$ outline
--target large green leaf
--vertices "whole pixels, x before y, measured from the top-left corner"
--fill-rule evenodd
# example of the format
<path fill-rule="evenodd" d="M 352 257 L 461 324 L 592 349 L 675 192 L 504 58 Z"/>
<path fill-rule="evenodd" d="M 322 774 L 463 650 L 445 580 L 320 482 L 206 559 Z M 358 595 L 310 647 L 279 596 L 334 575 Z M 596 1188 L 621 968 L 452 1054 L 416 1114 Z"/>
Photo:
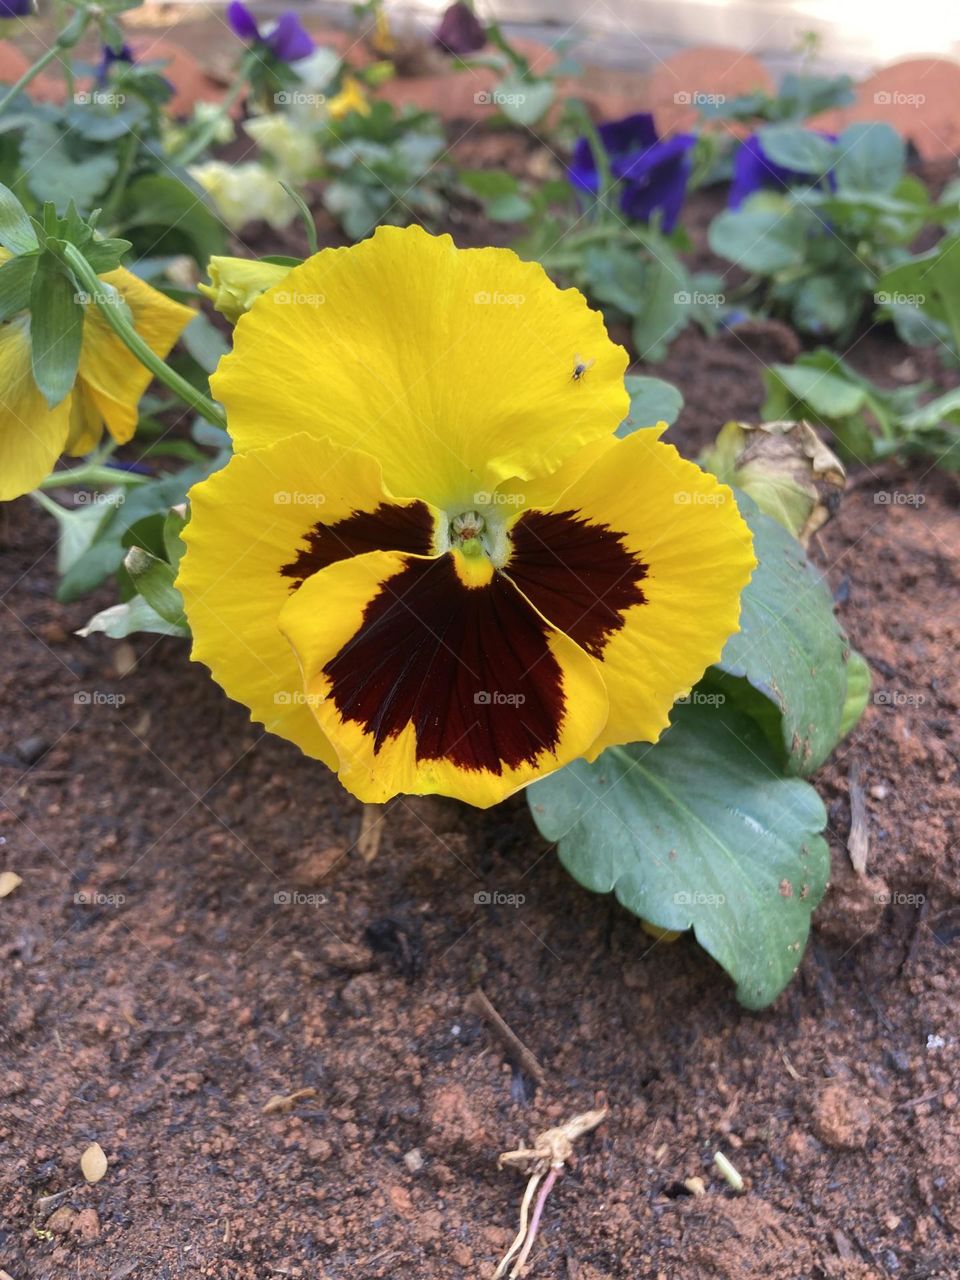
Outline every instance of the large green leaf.
<path fill-rule="evenodd" d="M 753 532 L 758 566 L 742 596 L 740 631 L 728 639 L 717 668 L 722 674 L 745 679 L 780 711 L 785 766 L 790 773 L 807 775 L 820 766 L 840 739 L 847 684 L 846 665 L 850 647 L 834 615 L 832 597 L 818 572 L 809 564 L 799 543 L 779 522 L 761 513 L 746 495 L 739 494 L 738 504 Z"/>
<path fill-rule="evenodd" d="M 578 761 L 527 789 L 535 822 L 546 839 L 558 842 L 559 859 L 576 880 L 594 892 L 613 892 L 624 907 L 663 930 L 693 929 L 698 941 L 735 979 L 738 999 L 750 1009 L 769 1005 L 796 972 L 808 933 L 810 917 L 826 888 L 830 853 L 820 833 L 826 824 L 825 808 L 813 788 L 799 779 L 783 779 L 760 728 L 734 708 L 703 700 L 674 708 L 673 724 L 657 744 L 610 748 L 593 764 Z"/>
<path fill-rule="evenodd" d="M 834 172 L 839 192 L 865 192 L 873 195 L 890 193 L 897 187 L 903 175 L 906 156 L 906 146 L 902 137 L 888 123 L 875 121 L 850 124 L 840 135 L 837 144 L 838 157 Z"/>
<path fill-rule="evenodd" d="M 616 433 L 621 439 L 639 428 L 653 426 L 662 420 L 671 425 L 676 421 L 684 405 L 682 393 L 670 383 L 660 379 L 642 375 L 627 375 L 625 379 L 626 388 L 630 397 L 630 410 L 628 418 L 621 424 Z"/>
<path fill-rule="evenodd" d="M 77 375 L 83 331 L 84 313 L 83 303 L 74 286 L 59 263 L 42 254 L 38 261 L 32 281 L 30 298 L 32 369 L 34 381 L 52 409 L 60 404 L 72 389 Z"/>
<path fill-rule="evenodd" d="M 16 255 L 30 253 L 38 247 L 37 235 L 27 214 L 20 202 L 9 188 L 0 185 L 0 245 Z"/>
<path fill-rule="evenodd" d="M 198 186 L 168 175 L 153 174 L 139 178 L 131 184 L 125 195 L 120 220 L 125 230 L 143 229 L 140 247 L 152 254 L 177 253 L 187 249 L 198 262 L 205 265 L 210 257 L 223 253 L 226 242 L 226 233 L 223 226 L 205 203 L 206 197 Z"/>
<path fill-rule="evenodd" d="M 709 244 L 713 252 L 741 266 L 745 270 L 768 276 L 804 265 L 807 232 L 810 228 L 810 217 L 797 207 L 792 207 L 783 199 L 771 204 L 769 197 L 752 197 L 741 209 L 723 211 L 711 223 L 708 233 Z"/>
<path fill-rule="evenodd" d="M 818 176 L 827 172 L 833 163 L 836 152 L 836 144 L 809 129 L 790 123 L 781 123 L 761 127 L 758 131 L 764 154 L 774 164 L 802 174 Z"/>

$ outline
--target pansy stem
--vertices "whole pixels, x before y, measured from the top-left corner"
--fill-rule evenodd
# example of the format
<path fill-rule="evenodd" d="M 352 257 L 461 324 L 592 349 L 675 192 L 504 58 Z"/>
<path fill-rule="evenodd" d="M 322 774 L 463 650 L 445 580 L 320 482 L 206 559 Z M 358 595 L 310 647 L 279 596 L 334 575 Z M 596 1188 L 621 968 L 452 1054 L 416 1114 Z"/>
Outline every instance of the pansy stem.
<path fill-rule="evenodd" d="M 111 294 L 103 285 L 95 271 L 77 247 L 68 243 L 62 249 L 64 259 L 71 269 L 78 283 L 89 295 L 115 333 L 148 370 L 182 400 L 212 424 L 226 430 L 226 419 L 219 407 L 210 399 L 174 370 L 150 348 L 113 300 Z"/>
<path fill-rule="evenodd" d="M 249 73 L 256 58 L 249 52 L 238 69 L 236 80 L 221 100 L 217 109 L 206 121 L 198 134 L 170 157 L 170 163 L 174 165 L 185 166 L 198 157 L 207 147 L 217 132 L 223 120 L 227 118 L 241 96 L 249 81 Z"/>
<path fill-rule="evenodd" d="M 30 84 L 34 78 L 52 62 L 62 57 L 80 38 L 89 20 L 89 14 L 85 13 L 77 19 L 77 25 L 73 27 L 68 26 L 52 46 L 45 51 L 19 78 L 6 92 L 0 100 L 0 115 L 6 110 L 12 100 Z"/>
<path fill-rule="evenodd" d="M 40 482 L 38 490 L 52 489 L 73 485 L 80 485 L 91 487 L 98 485 L 133 486 L 149 483 L 150 477 L 103 466 L 95 463 L 88 463 L 66 470 L 53 472 Z"/>

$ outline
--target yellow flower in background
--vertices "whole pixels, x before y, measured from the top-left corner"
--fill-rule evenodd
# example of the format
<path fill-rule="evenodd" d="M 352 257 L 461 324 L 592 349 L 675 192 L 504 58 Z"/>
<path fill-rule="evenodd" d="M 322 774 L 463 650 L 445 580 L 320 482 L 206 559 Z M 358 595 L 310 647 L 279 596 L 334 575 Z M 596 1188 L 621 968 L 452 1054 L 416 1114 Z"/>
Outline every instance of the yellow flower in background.
<path fill-rule="evenodd" d="M 304 121 L 293 121 L 287 113 L 275 112 L 268 115 L 256 116 L 244 122 L 244 131 L 257 143 L 258 147 L 276 162 L 279 175 L 291 185 L 298 186 L 309 178 L 316 170 L 320 159 L 320 152 L 308 123 Z"/>
<path fill-rule="evenodd" d="M 231 230 L 238 231 L 251 222 L 258 220 L 266 221 L 274 230 L 284 230 L 297 216 L 297 206 L 280 184 L 277 175 L 256 160 L 235 165 L 213 159 L 200 164 L 189 166 L 188 172 L 208 195 L 223 221 Z"/>
<path fill-rule="evenodd" d="M 245 259 L 223 256 L 212 256 L 209 261 L 207 270 L 211 280 L 211 284 L 199 283 L 197 287 L 199 292 L 210 299 L 215 309 L 233 324 L 247 310 L 261 293 L 275 285 L 289 274 L 291 268 L 254 259 Z"/>
<path fill-rule="evenodd" d="M 131 439 L 136 429 L 139 402 L 153 377 L 115 334 L 92 301 L 85 306 L 82 344 L 76 380 L 72 391 L 52 410 L 35 384 L 31 367 L 30 315 L 26 312 L 0 325 L 0 500 L 9 500 L 32 490 L 51 472 L 60 454 L 83 455 L 95 447 L 106 428 L 119 444 Z M 164 359 L 196 312 L 166 297 L 121 267 L 100 277 L 122 294 L 131 312 L 135 329 L 157 355 Z M 0 261 L 11 255 L 0 250 Z"/>
<path fill-rule="evenodd" d="M 356 77 L 346 73 L 343 80 L 340 92 L 328 101 L 327 108 L 329 114 L 333 119 L 340 120 L 354 110 L 363 115 L 369 115 L 371 110 L 370 103 L 361 83 Z"/>
<path fill-rule="evenodd" d="M 593 760 L 607 745 L 658 738 L 674 701 L 692 687 L 738 625 L 739 595 L 754 566 L 751 537 L 728 489 L 658 439 L 662 426 L 614 437 L 629 408 L 623 380 L 628 358 L 577 290 L 559 290 L 540 267 L 502 249 L 458 250 L 448 237 L 386 226 L 353 248 L 322 250 L 261 296 L 237 323 L 234 351 L 222 360 L 211 385 L 225 407 L 236 453 L 224 469 L 193 488 L 179 581 L 194 636 L 193 655 L 264 724 L 337 770 L 344 785 L 364 801 L 380 802 L 399 792 L 449 794 L 483 807 L 582 755 Z"/>

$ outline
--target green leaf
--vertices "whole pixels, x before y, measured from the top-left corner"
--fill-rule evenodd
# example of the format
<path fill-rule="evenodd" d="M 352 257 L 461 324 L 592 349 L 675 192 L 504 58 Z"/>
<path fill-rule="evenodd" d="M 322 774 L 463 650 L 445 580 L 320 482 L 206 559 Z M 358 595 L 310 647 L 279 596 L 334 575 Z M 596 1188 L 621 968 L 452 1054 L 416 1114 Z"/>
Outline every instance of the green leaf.
<path fill-rule="evenodd" d="M 546 839 L 557 841 L 560 861 L 578 882 L 594 892 L 613 892 L 624 907 L 662 930 L 693 929 L 698 942 L 734 978 L 739 1001 L 752 1010 L 764 1007 L 778 995 L 796 971 L 807 938 L 811 913 L 823 896 L 829 872 L 829 851 L 820 834 L 827 820 L 822 801 L 805 781 L 782 778 L 761 730 L 749 718 L 722 704 L 702 702 L 675 707 L 672 725 L 656 745 L 641 744 L 607 749 L 593 765 L 578 761 L 528 788 L 527 794 L 535 822 Z"/>
<path fill-rule="evenodd" d="M 147 241 L 141 247 L 151 254 L 174 254 L 188 250 L 200 264 L 206 264 L 210 257 L 223 253 L 228 233 L 205 203 L 206 198 L 199 186 L 170 176 L 153 174 L 136 179 L 127 190 L 119 218 L 124 229 L 145 229 L 141 239 Z"/>
<path fill-rule="evenodd" d="M 604 246 L 590 246 L 583 255 L 581 266 L 583 281 L 588 296 L 600 303 L 614 306 L 628 316 L 636 316 L 643 311 L 647 303 L 648 272 L 647 261 L 639 254 L 621 245 L 613 244 Z"/>
<path fill-rule="evenodd" d="M 32 223 L 21 203 L 10 189 L 0 184 L 0 245 L 15 255 L 29 254 L 38 248 L 38 239 Z"/>
<path fill-rule="evenodd" d="M 533 213 L 533 204 L 525 197 L 519 194 L 498 196 L 489 200 L 486 206 L 486 214 L 491 220 L 499 222 L 517 222 L 526 220 Z"/>
<path fill-rule="evenodd" d="M 24 131 L 21 147 L 21 161 L 27 187 L 38 200 L 53 203 L 58 209 L 64 208 L 72 198 L 80 208 L 91 209 L 106 190 L 118 169 L 117 155 L 99 146 L 98 154 L 77 158 L 71 152 L 68 137 L 52 121 L 33 119 Z"/>
<path fill-rule="evenodd" d="M 138 592 L 164 621 L 182 628 L 187 627 L 182 596 L 174 584 L 175 570 L 167 561 L 154 556 L 140 546 L 132 546 L 124 559 L 124 566 Z"/>
<path fill-rule="evenodd" d="M 838 192 L 890 193 L 897 187 L 903 175 L 906 156 L 906 146 L 902 137 L 888 124 L 880 122 L 850 124 L 839 136 L 834 171 Z"/>
<path fill-rule="evenodd" d="M 818 176 L 825 174 L 832 166 L 837 150 L 835 144 L 806 128 L 793 124 L 775 124 L 759 128 L 758 132 L 764 153 L 772 163 L 803 174 Z"/>
<path fill-rule="evenodd" d="M 631 401 L 629 416 L 620 426 L 616 433 L 621 439 L 641 427 L 652 426 L 663 420 L 670 426 L 676 421 L 683 407 L 683 396 L 678 389 L 666 381 L 648 376 L 628 375 L 624 380 Z"/>
<path fill-rule="evenodd" d="M 807 220 L 798 209 L 779 202 L 775 207 L 757 207 L 755 196 L 738 210 L 724 210 L 712 221 L 708 233 L 709 246 L 714 252 L 748 271 L 768 275 L 798 267 L 804 264 Z"/>
<path fill-rule="evenodd" d="M 186 548 L 182 533 L 187 523 L 187 519 L 183 508 L 174 508 L 167 515 L 163 529 L 163 536 L 165 555 L 175 574 Z"/>
<path fill-rule="evenodd" d="M 775 520 L 761 513 L 750 499 L 741 494 L 737 502 L 753 533 L 758 566 L 742 596 L 740 630 L 728 639 L 717 667 L 724 674 L 745 679 L 776 706 L 781 716 L 781 733 L 787 771 L 793 774 L 809 775 L 824 762 L 842 735 L 840 728 L 847 686 L 848 643 L 834 615 L 832 597 L 819 573 L 809 564 L 799 543 Z"/>
<path fill-rule="evenodd" d="M 32 284 L 30 304 L 31 316 L 32 371 L 35 382 L 51 409 L 60 404 L 73 388 L 78 368 L 82 338 L 84 313 L 83 305 L 73 283 L 61 265 L 46 255 L 39 257 Z"/>
<path fill-rule="evenodd" d="M 225 338 L 204 313 L 198 311 L 194 318 L 186 327 L 181 336 L 180 340 L 187 351 L 206 374 L 212 374 L 220 360 L 230 349 Z"/>
<path fill-rule="evenodd" d="M 829 419 L 843 418 L 859 412 L 865 404 L 866 393 L 863 387 L 836 374 L 827 372 L 822 369 L 800 364 L 788 365 L 776 363 L 767 370 L 796 401 L 801 401 L 808 405 L 817 416 Z M 764 416 L 792 416 L 788 413 L 770 415 L 764 405 Z"/>
<path fill-rule="evenodd" d="M 34 253 L 24 256 L 12 258 L 0 265 L 0 322 L 6 322 L 16 315 L 27 310 L 30 304 L 32 281 L 37 267 L 38 257 Z"/>
<path fill-rule="evenodd" d="M 859 290 L 852 285 L 845 287 L 845 282 L 834 275 L 813 275 L 800 282 L 793 299 L 793 317 L 797 327 L 804 332 L 819 336 L 831 335 L 847 329 L 854 324 L 863 306 L 864 300 Z"/>
<path fill-rule="evenodd" d="M 632 331 L 634 347 L 640 359 L 655 362 L 665 358 L 670 341 L 686 326 L 690 318 L 689 295 L 689 279 L 682 267 L 664 259 L 656 258 L 646 264 L 645 279 L 646 291 L 642 300 L 642 308 L 635 318 Z"/>
<path fill-rule="evenodd" d="M 94 615 L 76 634 L 85 638 L 96 633 L 102 633 L 113 639 L 124 638 L 139 632 L 144 632 L 172 636 L 185 637 L 189 635 L 187 628 L 170 622 L 161 617 L 142 596 L 135 596 L 129 601 L 112 606 Z"/>
<path fill-rule="evenodd" d="M 847 664 L 847 690 L 841 717 L 840 732 L 841 737 L 845 737 L 856 726 L 868 704 L 872 681 L 871 671 L 866 661 L 858 651 L 851 649 Z"/>
<path fill-rule="evenodd" d="M 529 80 L 516 76 L 509 76 L 494 90 L 493 101 L 505 117 L 516 124 L 528 127 L 537 123 L 545 114 L 554 101 L 555 89 L 553 82 L 547 79 Z"/>
<path fill-rule="evenodd" d="M 514 195 L 519 192 L 520 185 L 517 178 L 502 170 L 464 170 L 459 175 L 460 183 L 472 194 L 483 200 L 488 200 L 499 196 Z"/>

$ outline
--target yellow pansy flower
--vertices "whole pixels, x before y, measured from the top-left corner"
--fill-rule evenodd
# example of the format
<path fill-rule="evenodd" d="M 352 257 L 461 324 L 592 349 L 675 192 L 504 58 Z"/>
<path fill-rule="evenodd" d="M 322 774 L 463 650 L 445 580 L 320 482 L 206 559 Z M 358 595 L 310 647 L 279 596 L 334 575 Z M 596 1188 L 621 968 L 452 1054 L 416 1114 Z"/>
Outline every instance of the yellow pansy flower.
<path fill-rule="evenodd" d="M 262 723 L 336 769 L 344 785 L 364 801 L 381 802 L 398 793 L 444 793 L 484 807 L 580 756 L 593 760 L 607 745 L 658 738 L 675 698 L 689 691 L 738 625 L 740 593 L 754 566 L 751 536 L 728 489 L 658 439 L 664 424 L 618 439 L 612 434 L 629 411 L 623 380 L 628 358 L 577 290 L 559 290 L 540 267 L 500 248 L 458 250 L 448 236 L 434 237 L 420 229 L 383 227 L 360 245 L 321 251 L 293 270 L 238 320 L 234 350 L 222 360 L 211 385 L 225 407 L 236 453 L 224 469 L 193 488 L 179 581 L 194 636 L 193 656 Z"/>
<path fill-rule="evenodd" d="M 360 81 L 354 76 L 347 74 L 343 80 L 340 92 L 327 102 L 327 111 L 332 118 L 338 120 L 355 111 L 363 115 L 369 115 L 371 110 L 370 104 Z"/>
<path fill-rule="evenodd" d="M 290 267 L 252 259 L 246 259 L 224 256 L 212 256 L 209 261 L 207 269 L 211 283 L 198 283 L 197 288 L 200 293 L 210 299 L 214 308 L 232 323 L 236 322 L 262 292 L 275 285 L 289 274 Z"/>
<path fill-rule="evenodd" d="M 119 444 L 133 437 L 138 419 L 138 404 L 153 376 L 119 339 L 92 301 L 85 306 L 83 336 L 77 375 L 72 391 L 52 410 L 34 382 L 31 366 L 30 316 L 25 312 L 0 325 L 0 500 L 9 500 L 32 490 L 51 472 L 60 454 L 81 455 L 96 447 L 105 427 Z M 99 277 L 122 294 L 130 310 L 135 328 L 153 351 L 163 359 L 195 313 L 191 309 L 167 298 L 122 267 Z M 0 261 L 10 258 L 9 253 L 0 250 Z"/>

